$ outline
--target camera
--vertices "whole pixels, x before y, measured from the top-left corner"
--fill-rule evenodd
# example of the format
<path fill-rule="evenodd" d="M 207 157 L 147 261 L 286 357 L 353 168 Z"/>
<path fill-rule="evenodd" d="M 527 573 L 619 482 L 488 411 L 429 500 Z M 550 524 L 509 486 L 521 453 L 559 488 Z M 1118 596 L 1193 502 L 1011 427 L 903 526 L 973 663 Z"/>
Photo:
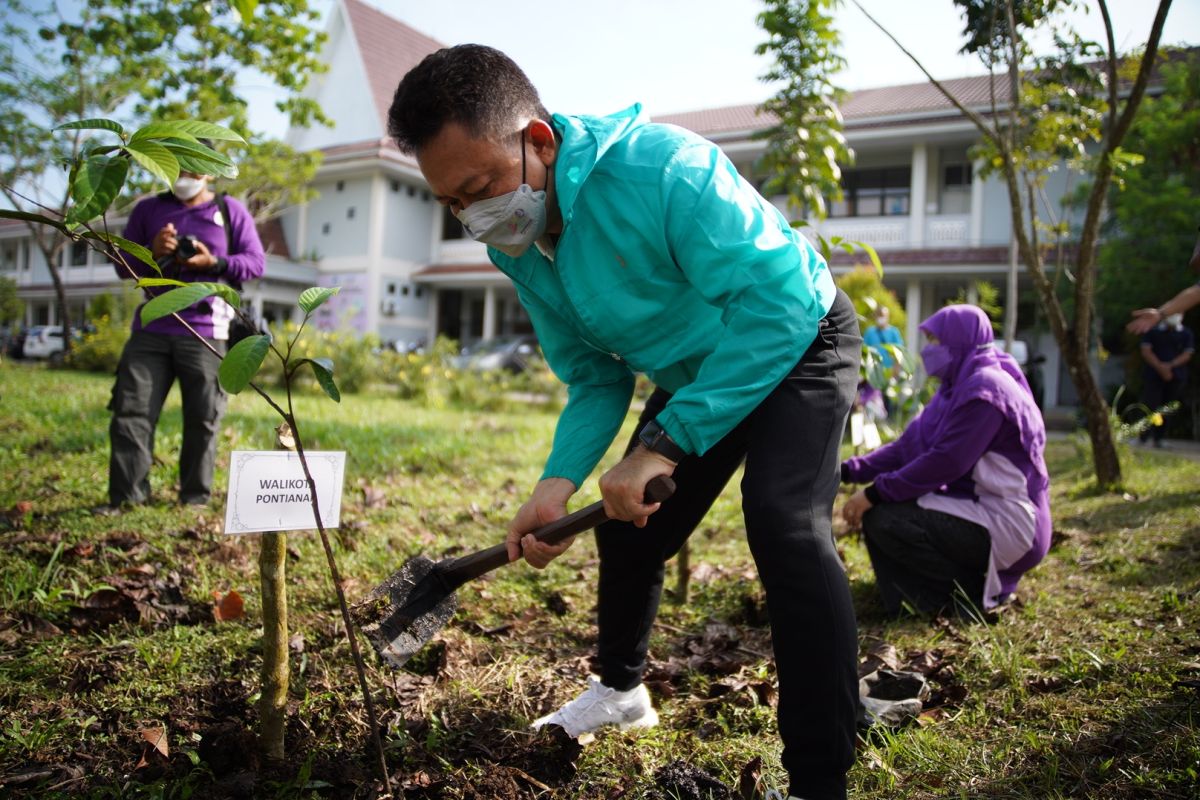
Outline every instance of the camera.
<path fill-rule="evenodd" d="M 181 236 L 177 241 L 177 246 L 175 252 L 175 258 L 179 261 L 185 261 L 196 255 L 199 251 L 197 247 L 198 241 L 196 237 L 192 235 Z"/>

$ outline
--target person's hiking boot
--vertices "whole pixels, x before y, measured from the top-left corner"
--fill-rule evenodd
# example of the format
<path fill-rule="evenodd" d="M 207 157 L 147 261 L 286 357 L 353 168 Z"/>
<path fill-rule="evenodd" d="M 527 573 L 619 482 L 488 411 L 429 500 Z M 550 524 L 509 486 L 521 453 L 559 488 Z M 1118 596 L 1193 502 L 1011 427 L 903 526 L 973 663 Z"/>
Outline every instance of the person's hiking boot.
<path fill-rule="evenodd" d="M 602 684 L 598 677 L 592 675 L 584 692 L 558 710 L 534 721 L 530 728 L 537 729 L 547 725 L 558 725 L 574 738 L 608 725 L 616 725 L 620 730 L 654 727 L 658 722 L 658 715 L 652 705 L 646 687 L 640 684 L 633 689 L 626 691 L 617 691 Z"/>

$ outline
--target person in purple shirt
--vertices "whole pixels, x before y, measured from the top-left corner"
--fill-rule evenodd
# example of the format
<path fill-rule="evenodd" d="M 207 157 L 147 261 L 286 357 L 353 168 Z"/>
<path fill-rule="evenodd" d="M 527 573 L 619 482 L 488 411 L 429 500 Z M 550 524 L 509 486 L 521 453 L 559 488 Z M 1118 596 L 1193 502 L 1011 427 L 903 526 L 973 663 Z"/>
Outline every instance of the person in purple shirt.
<path fill-rule="evenodd" d="M 955 304 L 941 309 L 920 325 L 930 343 L 921 351 L 927 373 L 940 379 L 940 386 L 929 404 L 897 440 L 869 454 L 842 463 L 843 482 L 871 484 L 853 495 L 843 509 L 843 518 L 853 527 L 862 529 L 885 608 L 890 615 L 903 612 L 906 603 L 922 612 L 935 613 L 954 603 L 958 611 L 972 613 L 996 607 L 1011 596 L 1021 576 L 1042 560 L 1049 548 L 1051 529 L 1048 474 L 1044 463 L 1045 427 L 1027 382 L 1014 359 L 994 348 L 991 324 L 980 308 Z"/>
<path fill-rule="evenodd" d="M 179 503 L 205 505 L 210 499 L 219 423 L 225 407 L 225 395 L 217 380 L 219 358 L 191 332 L 201 335 L 217 352 L 224 354 L 234 311 L 224 300 L 211 296 L 172 316 L 143 325 L 135 312 L 131 334 L 120 359 L 111 401 L 109 499 L 105 512 L 147 502 L 151 494 L 149 479 L 155 430 L 166 395 L 176 378 L 180 383 L 184 426 L 179 468 Z M 222 195 L 219 199 L 208 186 L 209 176 L 182 171 L 171 191 L 143 199 L 132 210 L 123 237 L 149 248 L 164 274 L 186 282 L 221 281 L 240 289 L 243 282 L 263 276 L 266 258 L 251 215 L 239 201 Z M 115 261 L 116 272 L 123 280 L 155 275 L 153 269 L 125 253 L 124 264 Z M 148 295 L 158 294 L 167 289 L 149 289 Z"/>

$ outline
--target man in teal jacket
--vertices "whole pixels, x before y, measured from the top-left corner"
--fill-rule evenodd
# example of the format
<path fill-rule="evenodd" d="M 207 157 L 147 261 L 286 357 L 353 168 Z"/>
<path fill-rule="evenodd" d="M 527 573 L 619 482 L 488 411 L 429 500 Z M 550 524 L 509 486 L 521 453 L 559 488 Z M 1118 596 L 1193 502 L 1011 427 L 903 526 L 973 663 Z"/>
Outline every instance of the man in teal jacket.
<path fill-rule="evenodd" d="M 839 479 L 838 448 L 856 385 L 861 342 L 854 310 L 817 252 L 739 174 L 717 146 L 682 129 L 649 123 L 638 106 L 605 118 L 549 115 L 525 74 L 505 54 L 476 44 L 438 50 L 402 78 L 389 113 L 389 131 L 403 151 L 414 154 L 431 188 L 513 283 L 533 322 L 550 367 L 570 387 L 542 478 L 509 526 L 509 553 L 540 568 L 567 548 L 538 543 L 529 532 L 565 514 L 567 500 L 588 477 L 616 436 L 630 406 L 636 372 L 645 372 L 656 384 L 624 459 L 599 479 L 610 522 L 599 528 L 598 675 L 578 698 L 534 724 L 559 724 L 574 736 L 610 724 L 624 728 L 654 725 L 658 719 L 641 680 L 668 559 L 676 553 L 743 461 L 743 504 L 748 540 L 767 594 L 780 687 L 779 726 L 793 796 L 817 800 L 845 797 L 845 774 L 853 759 L 857 699 L 855 622 L 847 581 L 831 539 L 831 510 Z M 661 506 L 643 504 L 645 484 L 657 475 L 674 475 L 678 492 Z"/>

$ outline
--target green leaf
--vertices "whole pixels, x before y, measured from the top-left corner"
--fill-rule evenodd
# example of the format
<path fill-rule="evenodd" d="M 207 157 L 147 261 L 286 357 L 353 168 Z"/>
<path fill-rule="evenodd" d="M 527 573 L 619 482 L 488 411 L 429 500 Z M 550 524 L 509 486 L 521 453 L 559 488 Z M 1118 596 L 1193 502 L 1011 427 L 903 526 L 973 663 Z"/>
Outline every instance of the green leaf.
<path fill-rule="evenodd" d="M 173 185 L 179 174 L 179 162 L 169 149 L 154 140 L 142 140 L 140 141 L 131 141 L 125 148 L 132 158 L 156 177 L 163 181 L 169 186 Z"/>
<path fill-rule="evenodd" d="M 336 402 L 340 402 L 340 392 L 334 381 L 333 374 L 334 365 L 332 360 L 327 358 L 304 358 L 299 363 L 306 363 L 310 364 L 318 382 L 327 395 Z"/>
<path fill-rule="evenodd" d="M 241 306 L 241 297 L 238 291 L 225 284 L 215 283 L 208 283 L 207 286 L 211 287 L 218 296 L 231 306 L 238 308 Z"/>
<path fill-rule="evenodd" d="M 66 224 L 58 220 L 38 214 L 20 211 L 4 209 L 0 209 L 0 218 L 28 221 L 40 224 L 45 224 L 55 228 L 64 233 L 70 233 Z"/>
<path fill-rule="evenodd" d="M 249 22 L 258 3 L 258 0 L 232 0 L 232 5 L 236 8 L 243 23 Z"/>
<path fill-rule="evenodd" d="M 883 278 L 884 270 L 881 261 L 875 248 L 866 242 L 856 241 L 855 244 L 866 252 L 872 263 L 879 277 Z"/>
<path fill-rule="evenodd" d="M 139 260 L 155 269 L 156 273 L 162 271 L 154 260 L 151 251 L 142 245 L 117 235 L 102 231 L 88 231 L 83 234 L 84 237 L 99 240 L 121 248 Z"/>
<path fill-rule="evenodd" d="M 70 224 L 86 222 L 104 213 L 123 187 L 130 163 L 127 159 L 117 156 L 96 156 L 88 159 L 76 170 L 74 180 L 71 186 L 71 195 L 75 203 L 68 213 L 66 221 Z"/>
<path fill-rule="evenodd" d="M 192 285 L 185 282 L 174 279 L 166 278 L 140 278 L 135 285 L 139 288 L 166 286 L 187 286 Z"/>
<path fill-rule="evenodd" d="M 246 338 L 234 345 L 223 358 L 219 366 L 218 375 L 220 384 L 224 390 L 232 394 L 240 393 L 250 382 L 261 366 L 269 350 L 271 337 L 267 335 L 254 335 Z"/>
<path fill-rule="evenodd" d="M 177 160 L 181 169 L 199 174 L 208 174 L 231 178 L 237 177 L 238 169 L 229 158 L 193 140 L 174 138 L 166 138 L 159 141 L 168 149 Z"/>
<path fill-rule="evenodd" d="M 310 314 L 317 308 L 340 291 L 340 287 L 313 287 L 303 291 L 298 300 L 298 304 L 305 312 Z"/>
<path fill-rule="evenodd" d="M 195 120 L 181 120 L 175 121 L 152 123 L 143 127 L 134 133 L 130 141 L 181 137 L 193 139 L 205 138 L 213 140 L 244 142 L 242 137 L 229 129 L 219 125 Z"/>
<path fill-rule="evenodd" d="M 79 120 L 66 123 L 55 128 L 55 130 L 81 130 L 85 129 L 92 130 L 108 130 L 124 136 L 124 128 L 118 123 L 111 120 L 99 118 L 88 118 L 90 119 Z"/>
<path fill-rule="evenodd" d="M 141 312 L 141 323 L 145 325 L 170 314 L 186 308 L 207 297 L 217 294 L 217 285 L 206 283 L 192 283 L 182 287 L 174 289 L 152 299 L 143 306 Z"/>

